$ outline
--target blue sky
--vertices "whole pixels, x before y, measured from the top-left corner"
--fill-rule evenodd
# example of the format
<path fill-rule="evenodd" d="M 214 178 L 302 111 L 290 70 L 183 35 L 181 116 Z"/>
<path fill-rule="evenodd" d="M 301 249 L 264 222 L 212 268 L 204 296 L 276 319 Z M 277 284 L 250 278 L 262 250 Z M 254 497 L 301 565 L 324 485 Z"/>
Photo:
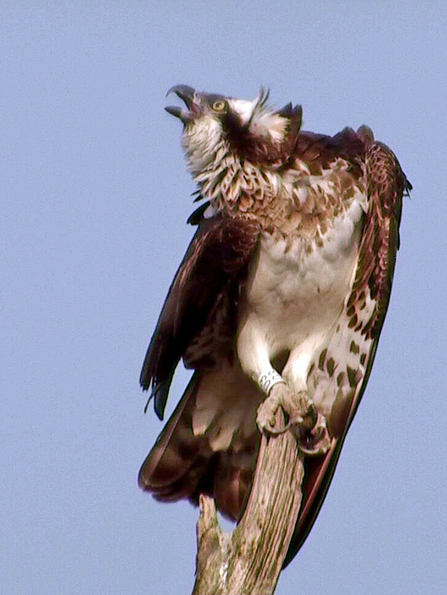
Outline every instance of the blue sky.
<path fill-rule="evenodd" d="M 160 505 L 137 489 L 136 472 L 162 426 L 151 410 L 143 416 L 145 399 L 138 386 L 139 368 L 169 284 L 193 231 L 185 222 L 192 209 L 190 194 L 194 189 L 180 152 L 180 123 L 164 112 L 166 89 L 177 83 L 251 99 L 262 85 L 271 88 L 271 101 L 281 106 L 290 100 L 303 105 L 305 129 L 332 134 L 365 123 L 396 152 L 415 189 L 403 207 L 402 238 L 391 304 L 370 383 L 345 445 L 334 482 L 318 520 L 303 550 L 280 578 L 277 595 L 360 594 L 444 593 L 447 580 L 446 315 L 446 202 L 445 198 L 447 115 L 447 4 L 435 1 L 307 2 L 110 1 L 64 2 L 5 0 L 0 5 L 0 166 L 2 188 L 0 308 L 2 313 L 0 451 L 2 470 L 0 552 L 0 583 L 5 594 L 169 594 L 190 592 L 193 583 L 196 510 L 186 504 Z M 187 373 L 180 369 L 169 400 L 171 410 L 187 379 Z"/>

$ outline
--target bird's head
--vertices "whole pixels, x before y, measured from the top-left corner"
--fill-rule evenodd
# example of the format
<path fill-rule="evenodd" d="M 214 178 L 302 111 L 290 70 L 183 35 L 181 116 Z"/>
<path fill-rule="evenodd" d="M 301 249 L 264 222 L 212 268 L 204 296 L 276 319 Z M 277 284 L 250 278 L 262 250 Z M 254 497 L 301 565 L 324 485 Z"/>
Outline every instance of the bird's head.
<path fill-rule="evenodd" d="M 255 164 L 277 167 L 287 160 L 296 144 L 302 118 L 301 106 L 293 107 L 291 103 L 278 110 L 273 109 L 267 104 L 268 93 L 262 89 L 253 101 L 232 98 L 221 95 L 203 93 L 185 85 L 176 85 L 169 90 L 168 94 L 173 92 L 185 103 L 186 109 L 175 106 L 165 107 L 166 111 L 180 119 L 184 125 L 182 141 L 192 174 L 198 174 L 218 161 L 231 155 L 241 161 L 248 161 Z"/>

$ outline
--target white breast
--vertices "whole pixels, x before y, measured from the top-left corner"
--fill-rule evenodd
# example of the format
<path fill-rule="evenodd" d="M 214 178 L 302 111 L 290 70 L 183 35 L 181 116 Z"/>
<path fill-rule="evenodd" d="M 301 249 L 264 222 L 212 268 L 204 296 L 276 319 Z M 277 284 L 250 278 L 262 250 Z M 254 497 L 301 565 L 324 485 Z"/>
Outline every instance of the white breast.
<path fill-rule="evenodd" d="M 282 352 L 290 352 L 304 376 L 307 375 L 307 365 L 332 331 L 352 285 L 358 255 L 359 233 L 359 223 L 362 212 L 360 202 L 354 202 L 348 211 L 337 218 L 332 229 L 327 232 L 320 248 L 313 242 L 311 251 L 306 250 L 307 239 L 296 238 L 288 250 L 285 241 L 273 236 L 265 236 L 261 242 L 259 258 L 253 269 L 250 283 L 247 289 L 243 317 L 243 335 L 250 337 L 258 337 L 267 345 L 269 359 Z"/>

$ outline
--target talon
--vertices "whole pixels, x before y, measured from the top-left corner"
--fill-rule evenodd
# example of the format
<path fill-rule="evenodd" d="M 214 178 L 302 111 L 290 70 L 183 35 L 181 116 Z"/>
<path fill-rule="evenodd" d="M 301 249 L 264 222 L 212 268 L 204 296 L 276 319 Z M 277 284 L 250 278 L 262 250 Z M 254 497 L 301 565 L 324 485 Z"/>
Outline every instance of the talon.
<path fill-rule="evenodd" d="M 324 416 L 318 413 L 316 421 L 313 427 L 309 429 L 302 428 L 296 428 L 299 430 L 296 434 L 299 447 L 302 452 L 311 456 L 321 455 L 327 452 L 330 446 L 331 441 Z"/>
<path fill-rule="evenodd" d="M 268 436 L 269 435 L 277 436 L 285 432 L 290 428 L 292 424 L 289 421 L 288 423 L 282 426 L 278 427 L 276 427 L 272 424 L 264 425 L 261 430 L 264 434 Z"/>
<path fill-rule="evenodd" d="M 258 409 L 256 422 L 260 431 L 266 436 L 271 435 L 275 436 L 285 432 L 289 429 L 290 423 L 279 426 L 276 422 L 276 414 L 278 410 L 283 404 L 284 397 L 283 392 L 288 390 L 285 384 L 281 383 L 274 386 L 269 396 L 261 404 Z"/>
<path fill-rule="evenodd" d="M 303 424 L 306 429 L 312 428 L 315 424 L 317 417 L 317 412 L 315 407 L 312 402 L 304 392 L 293 394 L 285 383 L 278 383 L 272 387 L 269 395 L 259 407 L 257 414 L 257 424 L 261 432 L 266 435 L 272 435 L 276 436 L 285 432 L 295 426 L 301 427 Z M 281 406 L 287 417 L 287 422 L 280 425 L 276 422 L 276 413 Z"/>
<path fill-rule="evenodd" d="M 266 436 L 277 436 L 290 429 L 295 434 L 299 448 L 305 455 L 314 456 L 324 454 L 329 449 L 331 441 L 324 416 L 319 413 L 314 403 L 304 391 L 294 395 L 285 383 L 279 383 L 271 388 L 270 394 L 261 404 L 258 409 L 256 422 L 262 434 Z M 281 406 L 288 418 L 287 422 L 279 425 L 276 420 L 276 414 Z"/>
<path fill-rule="evenodd" d="M 278 435 L 289 429 L 284 427 L 276 427 L 276 414 L 280 405 L 273 401 L 265 400 L 259 407 L 258 409 L 256 422 L 261 432 L 265 435 Z"/>

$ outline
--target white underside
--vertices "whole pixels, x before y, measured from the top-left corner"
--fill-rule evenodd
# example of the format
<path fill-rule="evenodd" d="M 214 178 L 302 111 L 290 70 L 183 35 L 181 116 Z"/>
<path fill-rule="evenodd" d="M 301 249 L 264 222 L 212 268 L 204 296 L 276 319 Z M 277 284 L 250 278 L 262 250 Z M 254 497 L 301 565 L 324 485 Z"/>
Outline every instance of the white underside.
<path fill-rule="evenodd" d="M 288 357 L 281 375 L 295 391 L 305 390 L 310 365 L 329 342 L 352 286 L 358 255 L 359 233 L 358 223 L 363 209 L 360 201 L 355 201 L 347 212 L 336 220 L 333 229 L 326 233 L 322 247 L 313 246 L 311 253 L 306 253 L 304 241 L 297 238 L 290 249 L 286 250 L 286 243 L 271 236 L 265 236 L 261 241 L 259 258 L 254 266 L 246 292 L 237 344 L 238 355 L 244 372 L 260 385 L 260 378 L 272 371 L 275 357 L 285 353 Z"/>

